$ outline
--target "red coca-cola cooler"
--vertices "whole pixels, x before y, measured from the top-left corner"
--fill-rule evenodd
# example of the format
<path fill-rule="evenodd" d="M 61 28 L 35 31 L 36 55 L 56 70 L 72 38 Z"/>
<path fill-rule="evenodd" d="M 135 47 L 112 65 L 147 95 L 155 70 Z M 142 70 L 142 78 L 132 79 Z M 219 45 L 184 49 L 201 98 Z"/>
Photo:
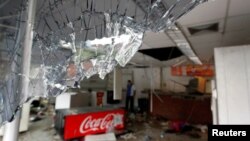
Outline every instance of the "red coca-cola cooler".
<path fill-rule="evenodd" d="M 111 129 L 120 130 L 124 129 L 124 116 L 125 112 L 124 109 L 115 107 L 97 107 L 95 108 L 91 107 L 88 107 L 84 108 L 62 109 L 56 111 L 55 126 L 55 127 L 59 133 L 63 136 L 64 140 L 68 140 L 78 138 L 80 138 L 90 134 L 95 134 L 104 133 Z"/>

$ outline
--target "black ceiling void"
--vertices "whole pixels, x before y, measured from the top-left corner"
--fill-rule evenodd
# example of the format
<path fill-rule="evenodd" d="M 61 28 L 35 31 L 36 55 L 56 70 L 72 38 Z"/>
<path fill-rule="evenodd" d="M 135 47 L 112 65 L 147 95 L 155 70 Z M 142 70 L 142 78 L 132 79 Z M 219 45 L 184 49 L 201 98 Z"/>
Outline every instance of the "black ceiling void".
<path fill-rule="evenodd" d="M 212 23 L 213 24 L 198 25 L 200 26 L 189 27 L 188 29 L 191 35 L 194 35 L 199 33 L 207 31 L 205 32 L 218 32 L 219 28 L 219 23 Z"/>
<path fill-rule="evenodd" d="M 184 54 L 176 47 L 167 47 L 163 48 L 159 48 L 151 49 L 140 50 L 138 51 L 144 54 L 152 57 L 161 61 L 165 61 L 170 60 L 181 56 Z"/>

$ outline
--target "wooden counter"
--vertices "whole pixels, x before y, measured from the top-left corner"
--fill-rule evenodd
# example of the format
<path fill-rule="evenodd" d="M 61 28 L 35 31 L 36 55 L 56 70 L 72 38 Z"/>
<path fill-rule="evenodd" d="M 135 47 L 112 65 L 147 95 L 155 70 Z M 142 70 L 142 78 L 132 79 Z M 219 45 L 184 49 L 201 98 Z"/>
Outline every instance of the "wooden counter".
<path fill-rule="evenodd" d="M 153 95 L 153 101 L 152 99 L 153 109 L 152 114 L 158 116 L 160 116 L 166 118 L 170 120 L 177 120 L 186 121 L 190 123 L 199 124 L 211 124 L 212 122 L 211 101 L 211 96 L 209 95 L 196 96 L 184 94 L 158 94 L 159 97 L 158 99 L 157 96 Z M 163 101 L 159 100 L 159 98 Z"/>

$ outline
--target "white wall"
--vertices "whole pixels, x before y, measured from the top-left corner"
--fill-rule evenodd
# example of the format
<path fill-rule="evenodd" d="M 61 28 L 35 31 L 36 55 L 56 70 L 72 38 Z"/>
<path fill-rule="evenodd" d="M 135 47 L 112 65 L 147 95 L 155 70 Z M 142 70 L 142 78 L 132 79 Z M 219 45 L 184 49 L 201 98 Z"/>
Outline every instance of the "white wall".
<path fill-rule="evenodd" d="M 125 89 L 127 88 L 127 81 L 130 80 L 134 81 L 133 70 L 134 69 L 122 69 L 122 88 Z"/>
<path fill-rule="evenodd" d="M 140 68 L 136 68 L 138 69 L 133 69 L 134 73 L 134 82 L 137 86 L 136 87 L 141 90 L 146 89 L 160 89 L 160 78 L 161 80 L 160 72 L 160 68 L 146 68 L 144 69 Z"/>
<path fill-rule="evenodd" d="M 179 92 L 185 92 L 186 90 L 187 89 L 183 86 L 179 84 L 178 84 L 179 83 L 186 85 L 187 85 L 189 81 L 192 77 L 184 76 L 172 76 L 171 73 L 171 67 L 165 67 L 164 69 L 163 67 L 162 73 L 163 85 L 162 89 L 166 91 Z M 177 84 L 173 81 L 179 82 Z"/>
<path fill-rule="evenodd" d="M 250 45 L 246 46 L 221 48 L 215 48 L 215 57 L 216 79 L 216 86 L 218 97 L 218 120 L 219 124 L 250 124 Z"/>
<path fill-rule="evenodd" d="M 126 91 L 125 91 L 127 88 L 127 81 L 130 80 L 134 81 L 133 70 L 134 69 L 122 69 L 122 90 L 123 88 L 122 95 L 122 99 L 121 104 L 125 105 L 126 93 Z"/>
<path fill-rule="evenodd" d="M 122 98 L 122 81 L 123 83 L 122 78 L 122 70 L 119 68 L 115 68 L 114 71 L 113 85 L 114 95 L 114 99 L 117 100 L 121 100 Z"/>
<path fill-rule="evenodd" d="M 134 84 L 135 84 L 136 89 L 135 106 L 138 106 L 138 98 L 141 98 L 146 97 L 149 95 L 141 93 L 142 90 L 149 89 L 160 89 L 160 68 L 135 68 L 137 69 L 133 69 Z"/>

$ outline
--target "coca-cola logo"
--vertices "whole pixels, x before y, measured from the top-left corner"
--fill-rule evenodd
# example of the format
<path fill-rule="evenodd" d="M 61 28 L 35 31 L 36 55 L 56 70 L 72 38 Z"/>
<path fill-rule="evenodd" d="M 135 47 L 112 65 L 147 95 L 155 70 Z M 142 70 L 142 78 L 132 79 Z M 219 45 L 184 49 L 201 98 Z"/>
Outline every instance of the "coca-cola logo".
<path fill-rule="evenodd" d="M 90 131 L 104 130 L 117 125 L 122 124 L 122 115 L 120 114 L 107 114 L 105 117 L 101 118 L 94 118 L 90 115 L 85 118 L 82 122 L 80 126 L 80 133 L 84 134 Z"/>

